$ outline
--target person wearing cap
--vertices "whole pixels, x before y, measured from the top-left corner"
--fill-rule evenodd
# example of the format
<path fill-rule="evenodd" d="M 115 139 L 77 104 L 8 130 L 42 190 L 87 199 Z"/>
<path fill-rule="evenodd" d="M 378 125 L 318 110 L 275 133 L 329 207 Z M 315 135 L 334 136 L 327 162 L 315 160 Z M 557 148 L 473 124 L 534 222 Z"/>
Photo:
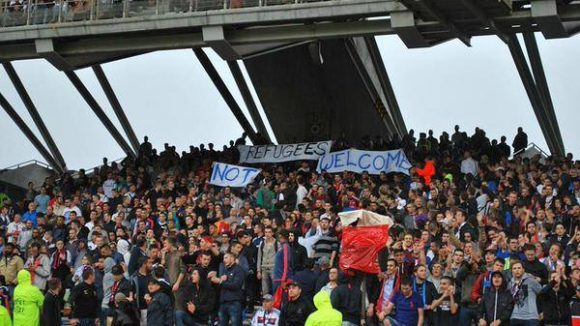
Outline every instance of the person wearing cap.
<path fill-rule="evenodd" d="M 273 296 L 269 294 L 265 294 L 262 298 L 262 305 L 255 313 L 253 317 L 251 322 L 251 326 L 278 326 L 280 317 L 280 311 L 274 307 L 274 301 Z"/>
<path fill-rule="evenodd" d="M 148 289 L 149 293 L 145 295 L 145 300 L 148 304 L 147 313 L 147 325 L 164 326 L 173 326 L 174 317 L 173 317 L 174 313 L 170 297 L 161 288 L 160 281 L 153 278 L 149 280 Z"/>
<path fill-rule="evenodd" d="M 501 271 L 493 271 L 491 274 L 491 285 L 489 290 L 484 294 L 479 308 L 480 312 L 479 326 L 485 326 L 509 325 L 512 312 L 514 307 L 513 298 L 507 286 L 507 282 Z"/>
<path fill-rule="evenodd" d="M 302 288 L 300 283 L 290 280 L 288 286 L 288 298 L 282 305 L 279 323 L 279 325 L 292 326 L 303 326 L 305 323 L 308 317 L 315 309 L 311 301 L 310 301 L 302 295 Z"/>

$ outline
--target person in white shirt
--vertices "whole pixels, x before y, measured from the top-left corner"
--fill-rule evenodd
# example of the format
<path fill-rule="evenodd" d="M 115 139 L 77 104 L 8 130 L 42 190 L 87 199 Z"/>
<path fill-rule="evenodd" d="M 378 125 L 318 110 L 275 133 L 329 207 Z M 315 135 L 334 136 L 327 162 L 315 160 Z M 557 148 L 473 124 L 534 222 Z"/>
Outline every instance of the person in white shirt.
<path fill-rule="evenodd" d="M 469 151 L 465 151 L 464 155 L 464 159 L 461 163 L 461 173 L 466 174 L 471 174 L 475 177 L 478 173 L 478 162 L 474 160 L 471 156 L 471 154 Z"/>
<path fill-rule="evenodd" d="M 107 178 L 108 179 L 103 182 L 102 186 L 104 194 L 107 198 L 111 198 L 113 189 L 115 189 L 116 185 L 116 181 L 114 180 L 113 175 L 112 173 L 108 173 Z"/>
<path fill-rule="evenodd" d="M 263 305 L 256 312 L 253 317 L 251 322 L 251 326 L 278 326 L 279 321 L 280 317 L 280 311 L 273 307 L 274 303 L 273 295 L 267 294 L 263 296 Z"/>
<path fill-rule="evenodd" d="M 298 205 L 302 203 L 303 199 L 307 196 L 308 192 L 307 188 L 304 185 L 304 180 L 302 176 L 298 176 L 297 180 L 298 186 L 296 192 L 297 199 L 296 203 L 296 207 L 298 207 Z"/>
<path fill-rule="evenodd" d="M 17 240 L 24 227 L 24 225 L 21 221 L 21 215 L 19 214 L 15 214 L 12 222 L 8 224 L 7 229 L 8 242 L 12 243 L 16 243 Z"/>

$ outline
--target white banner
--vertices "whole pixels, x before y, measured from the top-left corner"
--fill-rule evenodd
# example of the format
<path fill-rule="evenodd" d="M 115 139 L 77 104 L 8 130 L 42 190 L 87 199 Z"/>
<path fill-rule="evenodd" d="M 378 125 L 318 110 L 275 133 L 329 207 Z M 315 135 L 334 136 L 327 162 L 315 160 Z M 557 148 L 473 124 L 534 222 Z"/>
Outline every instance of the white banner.
<path fill-rule="evenodd" d="M 366 226 L 387 225 L 392 226 L 394 223 L 391 217 L 378 214 L 370 211 L 364 210 L 356 210 L 352 211 L 349 211 L 337 213 L 340 219 L 343 226 L 346 226 L 352 224 L 356 221 L 358 221 L 357 226 Z"/>
<path fill-rule="evenodd" d="M 353 149 L 346 150 L 330 153 L 319 158 L 317 169 L 318 173 L 325 171 L 330 173 L 334 173 L 346 171 L 361 173 L 365 171 L 373 175 L 377 175 L 383 172 L 387 173 L 394 172 L 399 172 L 409 175 L 409 170 L 412 166 L 406 157 L 405 153 L 401 149 L 381 152 L 377 151 L 365 151 Z"/>
<path fill-rule="evenodd" d="M 331 151 L 332 141 L 324 141 L 322 142 L 315 142 L 292 144 L 268 145 L 248 146 L 244 145 L 240 145 L 237 147 L 240 154 L 240 163 L 274 163 L 301 160 L 316 160 Z"/>
<path fill-rule="evenodd" d="M 232 187 L 244 187 L 248 184 L 252 182 L 255 178 L 262 170 L 250 167 L 246 167 L 228 164 L 224 163 L 214 162 L 212 168 L 212 172 L 209 184 L 225 187 L 227 186 Z"/>

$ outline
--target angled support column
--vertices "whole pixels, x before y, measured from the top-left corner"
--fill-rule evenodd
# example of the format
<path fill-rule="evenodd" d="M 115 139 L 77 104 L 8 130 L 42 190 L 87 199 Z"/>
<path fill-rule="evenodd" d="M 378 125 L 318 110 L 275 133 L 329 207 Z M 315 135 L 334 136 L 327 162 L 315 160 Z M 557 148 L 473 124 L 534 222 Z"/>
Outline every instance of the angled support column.
<path fill-rule="evenodd" d="M 223 59 L 227 61 L 241 59 L 241 57 L 235 50 L 228 40 L 226 40 L 223 26 L 203 26 L 202 29 L 203 40 Z"/>
<path fill-rule="evenodd" d="M 563 140 L 561 134 L 550 92 L 543 66 L 539 50 L 534 32 L 527 32 L 523 34 L 524 40 L 530 63 L 538 91 L 544 105 L 545 110 L 547 113 L 548 121 L 555 134 L 558 147 L 562 154 L 565 154 L 565 149 Z"/>
<path fill-rule="evenodd" d="M 556 133 L 549 122 L 549 118 L 532 73 L 527 63 L 522 49 L 516 35 L 512 35 L 508 44 L 508 46 L 517 69 L 524 86 L 541 129 L 551 153 L 557 155 L 563 155 L 563 149 L 558 144 Z"/>
<path fill-rule="evenodd" d="M 105 94 L 123 129 L 131 144 L 135 153 L 138 153 L 140 144 L 134 131 L 119 101 L 103 70 L 100 65 L 96 65 L 92 67 L 95 74 Z"/>
<path fill-rule="evenodd" d="M 63 170 L 66 170 L 66 163 L 61 153 L 53 139 L 44 122 L 17 73 L 10 62 L 6 62 L 2 65 L 25 106 L 39 131 L 52 156 L 59 164 Z"/>
<path fill-rule="evenodd" d="M 436 18 L 441 24 L 446 26 L 452 34 L 456 37 L 467 46 L 471 48 L 471 40 L 469 36 L 459 29 L 455 23 L 451 21 L 429 0 L 404 0 L 403 3 L 406 4 L 412 1 L 416 3 L 425 10 L 432 16 Z"/>
<path fill-rule="evenodd" d="M 531 10 L 532 16 L 546 39 L 560 38 L 564 38 L 569 36 L 558 13 L 557 0 L 533 0 L 531 3 Z"/>
<path fill-rule="evenodd" d="M 379 115 L 387 128 L 387 133 L 389 137 L 393 137 L 394 133 L 398 131 L 397 125 L 385 106 L 388 103 L 384 103 L 380 95 L 374 85 L 354 45 L 352 40 L 346 38 L 345 45 L 348 53 L 359 75 L 363 82 L 368 93 L 372 100 Z"/>
<path fill-rule="evenodd" d="M 251 93 L 247 83 L 244 77 L 237 61 L 228 61 L 228 65 L 242 96 L 248 110 L 250 114 L 251 118 L 255 125 L 258 132 L 270 142 L 271 142 L 269 135 L 262 118 L 259 112 Z"/>
<path fill-rule="evenodd" d="M 506 45 L 509 41 L 509 36 L 504 33 L 497 25 L 484 11 L 476 2 L 476 0 L 462 0 L 464 6 L 474 15 L 482 22 L 488 25 L 496 34 Z"/>
<path fill-rule="evenodd" d="M 256 133 L 244 114 L 240 107 L 215 68 L 205 53 L 202 48 L 195 48 L 193 51 L 199 61 L 227 104 L 244 131 L 253 143 L 257 141 Z"/>
<path fill-rule="evenodd" d="M 55 67 L 59 70 L 63 71 L 67 71 L 74 70 L 74 67 L 63 57 L 55 50 L 54 43 L 52 39 L 36 39 L 35 42 L 36 51 L 39 56 L 45 59 Z"/>
<path fill-rule="evenodd" d="M 86 87 L 74 71 L 65 71 L 66 75 L 89 106 L 105 127 L 122 149 L 128 156 L 135 157 L 135 153 L 114 125 Z"/>
<path fill-rule="evenodd" d="M 365 42 L 369 50 L 370 56 L 378 73 L 383 91 L 385 94 L 389 110 L 393 113 L 394 121 L 398 131 L 399 135 L 401 138 L 408 133 L 406 125 L 403 117 L 391 82 L 387 72 L 386 67 L 382 58 L 375 37 L 365 37 Z"/>
<path fill-rule="evenodd" d="M 391 13 L 391 26 L 393 29 L 408 48 L 413 48 L 428 47 L 430 46 L 429 42 L 425 39 L 419 30 L 415 22 L 414 13 L 411 11 L 406 11 L 404 12 L 395 12 Z"/>
<path fill-rule="evenodd" d="M 25 135 L 33 145 L 57 173 L 61 174 L 65 171 L 57 160 L 55 160 L 49 152 L 26 124 L 22 118 L 18 114 L 4 96 L 0 92 L 0 105 Z"/>

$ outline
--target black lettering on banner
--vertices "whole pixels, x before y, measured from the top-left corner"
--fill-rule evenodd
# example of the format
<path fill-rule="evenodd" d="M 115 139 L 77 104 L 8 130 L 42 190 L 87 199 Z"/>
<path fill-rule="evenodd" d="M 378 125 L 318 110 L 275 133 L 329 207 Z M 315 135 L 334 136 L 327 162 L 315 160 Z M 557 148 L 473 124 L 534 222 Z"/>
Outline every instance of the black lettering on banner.
<path fill-rule="evenodd" d="M 299 156 L 303 154 L 303 149 L 305 144 L 303 143 L 299 144 L 297 144 L 294 150 L 293 155 L 295 156 Z"/>
<path fill-rule="evenodd" d="M 312 155 L 314 154 L 313 149 L 313 145 L 315 144 L 311 143 L 307 143 L 305 148 L 304 150 L 304 154 L 307 155 Z"/>
<path fill-rule="evenodd" d="M 327 153 L 328 149 L 326 147 L 328 143 L 326 142 L 319 142 L 321 143 L 317 143 L 316 147 L 315 154 L 319 155 L 323 155 Z"/>
<path fill-rule="evenodd" d="M 284 145 L 280 146 L 283 148 L 283 157 L 286 158 L 287 158 L 291 156 L 293 152 L 293 147 L 295 146 L 292 144 L 288 144 L 290 145 Z"/>

